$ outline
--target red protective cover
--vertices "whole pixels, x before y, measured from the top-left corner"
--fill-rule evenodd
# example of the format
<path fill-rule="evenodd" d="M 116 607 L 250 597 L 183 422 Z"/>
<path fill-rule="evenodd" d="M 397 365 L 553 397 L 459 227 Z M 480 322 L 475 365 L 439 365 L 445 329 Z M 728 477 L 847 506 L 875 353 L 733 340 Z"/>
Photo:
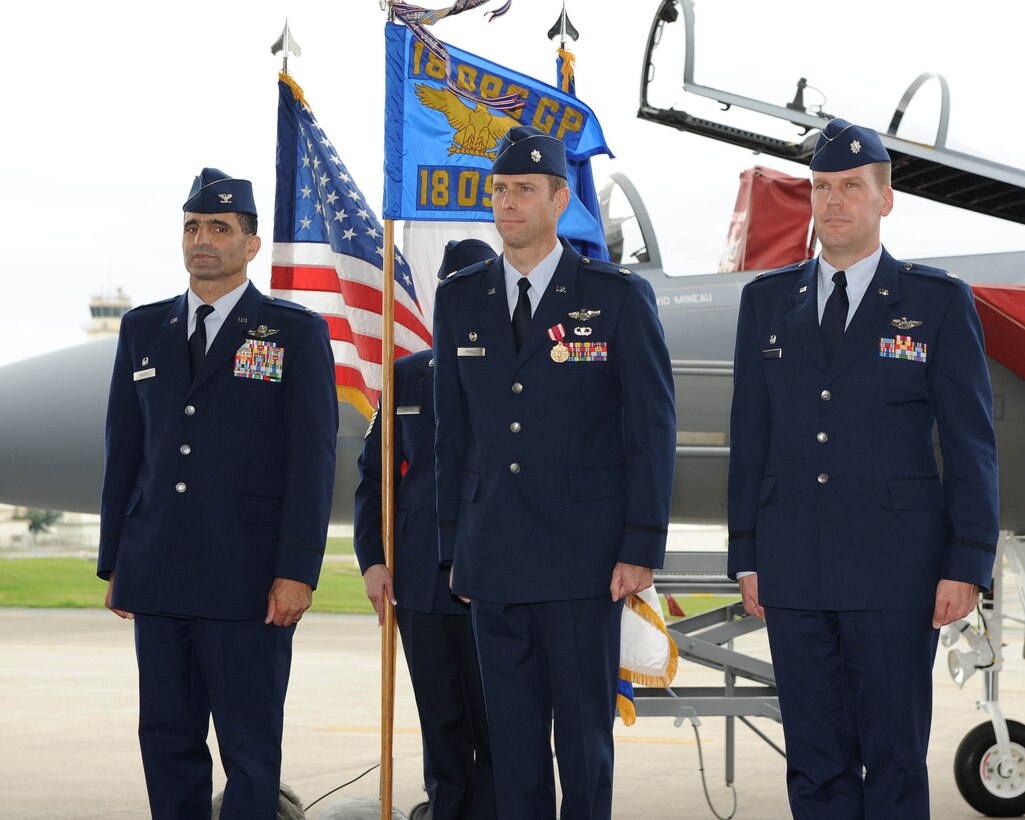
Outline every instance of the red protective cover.
<path fill-rule="evenodd" d="M 809 179 L 793 177 L 770 168 L 756 166 L 741 173 L 740 186 L 725 248 L 720 263 L 719 272 L 729 272 L 778 268 L 813 256 L 814 237 L 810 235 L 811 213 L 810 197 L 811 185 Z"/>
<path fill-rule="evenodd" d="M 1019 285 L 996 286 L 986 285 L 973 285 L 972 290 L 975 297 L 977 310 L 983 325 L 987 354 L 1025 380 L 1025 286 Z"/>

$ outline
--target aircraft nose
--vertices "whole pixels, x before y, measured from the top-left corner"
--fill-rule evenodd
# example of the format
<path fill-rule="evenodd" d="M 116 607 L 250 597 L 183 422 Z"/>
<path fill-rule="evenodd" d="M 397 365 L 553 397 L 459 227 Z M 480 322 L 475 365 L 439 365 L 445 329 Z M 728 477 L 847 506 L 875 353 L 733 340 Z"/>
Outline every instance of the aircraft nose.
<path fill-rule="evenodd" d="M 87 343 L 0 367 L 0 502 L 38 508 L 95 513 L 99 511 L 99 490 L 102 479 L 106 403 L 117 340 L 110 338 Z"/>

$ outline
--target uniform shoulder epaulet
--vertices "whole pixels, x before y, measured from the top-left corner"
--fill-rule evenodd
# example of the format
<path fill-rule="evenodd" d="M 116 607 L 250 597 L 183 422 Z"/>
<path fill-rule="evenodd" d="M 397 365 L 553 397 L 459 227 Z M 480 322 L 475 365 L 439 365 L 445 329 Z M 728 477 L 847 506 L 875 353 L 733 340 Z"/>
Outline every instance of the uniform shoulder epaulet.
<path fill-rule="evenodd" d="M 618 276 L 628 277 L 637 275 L 628 268 L 613 262 L 595 259 L 586 256 L 582 256 L 580 262 L 584 269 L 589 271 L 614 274 Z"/>
<path fill-rule="evenodd" d="M 461 280 L 487 269 L 495 262 L 494 258 L 481 261 L 462 269 L 448 274 L 445 278 L 440 281 L 439 286 L 442 286 L 456 280 Z"/>
<path fill-rule="evenodd" d="M 278 308 L 301 312 L 313 316 L 318 315 L 316 311 L 298 303 L 271 295 L 263 295 L 263 303 L 265 307 Z"/>
<path fill-rule="evenodd" d="M 804 272 L 807 265 L 811 260 L 806 259 L 799 262 L 786 266 L 761 272 L 755 275 L 751 282 L 757 282 L 763 281 L 787 274 L 799 274 Z"/>
<path fill-rule="evenodd" d="M 959 281 L 960 277 L 957 273 L 943 269 L 919 263 L 907 262 L 902 262 L 897 265 L 901 272 L 925 276 L 952 283 Z"/>
<path fill-rule="evenodd" d="M 411 368 L 418 369 L 431 360 L 432 356 L 432 349 L 425 349 L 427 350 L 416 351 L 400 356 L 395 359 L 395 369 Z"/>
<path fill-rule="evenodd" d="M 165 299 L 136 306 L 125 313 L 139 313 L 148 311 L 148 310 L 162 307 L 166 309 L 167 306 L 177 301 L 178 296 L 173 296 Z"/>

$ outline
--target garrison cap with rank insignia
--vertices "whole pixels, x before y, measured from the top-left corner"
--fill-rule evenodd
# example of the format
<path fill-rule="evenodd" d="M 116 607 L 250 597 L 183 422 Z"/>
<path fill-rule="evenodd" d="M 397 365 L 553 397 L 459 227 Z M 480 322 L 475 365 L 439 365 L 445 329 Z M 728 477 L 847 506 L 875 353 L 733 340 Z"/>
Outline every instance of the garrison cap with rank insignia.
<path fill-rule="evenodd" d="M 257 214 L 251 181 L 241 179 L 234 179 L 216 168 L 204 168 L 194 181 L 187 199 L 183 206 L 183 211 L 202 214 L 239 213 Z"/>
<path fill-rule="evenodd" d="M 517 126 L 510 129 L 502 139 L 496 151 L 496 158 L 492 167 L 492 173 L 510 175 L 543 174 L 558 176 L 568 180 L 565 145 L 562 141 L 537 128 L 530 126 Z"/>
<path fill-rule="evenodd" d="M 461 240 L 450 240 L 446 245 L 440 267 L 438 271 L 438 278 L 442 280 L 459 271 L 486 260 L 497 258 L 497 254 L 490 245 L 482 240 L 472 238 Z"/>
<path fill-rule="evenodd" d="M 833 172 L 844 171 L 874 163 L 892 161 L 879 136 L 874 130 L 852 124 L 842 119 L 833 119 L 820 132 L 810 164 L 811 171 Z"/>

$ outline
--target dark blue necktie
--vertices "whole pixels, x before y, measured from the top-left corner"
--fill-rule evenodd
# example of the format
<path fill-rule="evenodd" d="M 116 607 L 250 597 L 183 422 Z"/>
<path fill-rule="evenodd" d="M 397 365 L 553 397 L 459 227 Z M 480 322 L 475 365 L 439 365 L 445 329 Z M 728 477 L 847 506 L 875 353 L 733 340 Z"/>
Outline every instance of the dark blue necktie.
<path fill-rule="evenodd" d="M 831 363 L 844 333 L 849 309 L 849 301 L 846 288 L 847 284 L 846 276 L 844 271 L 838 271 L 833 275 L 834 289 L 827 300 L 820 325 L 822 339 L 828 361 Z"/>
<path fill-rule="evenodd" d="M 512 315 L 512 327 L 517 350 L 520 350 L 528 331 L 531 319 L 531 306 L 527 292 L 530 287 L 530 281 L 524 276 L 516 283 L 520 291 L 518 299 Z"/>
<path fill-rule="evenodd" d="M 189 341 L 189 351 L 191 375 L 194 381 L 199 371 L 206 354 L 207 340 L 207 334 L 205 324 L 205 319 L 213 310 L 213 306 L 202 304 L 196 310 L 196 327 Z"/>

